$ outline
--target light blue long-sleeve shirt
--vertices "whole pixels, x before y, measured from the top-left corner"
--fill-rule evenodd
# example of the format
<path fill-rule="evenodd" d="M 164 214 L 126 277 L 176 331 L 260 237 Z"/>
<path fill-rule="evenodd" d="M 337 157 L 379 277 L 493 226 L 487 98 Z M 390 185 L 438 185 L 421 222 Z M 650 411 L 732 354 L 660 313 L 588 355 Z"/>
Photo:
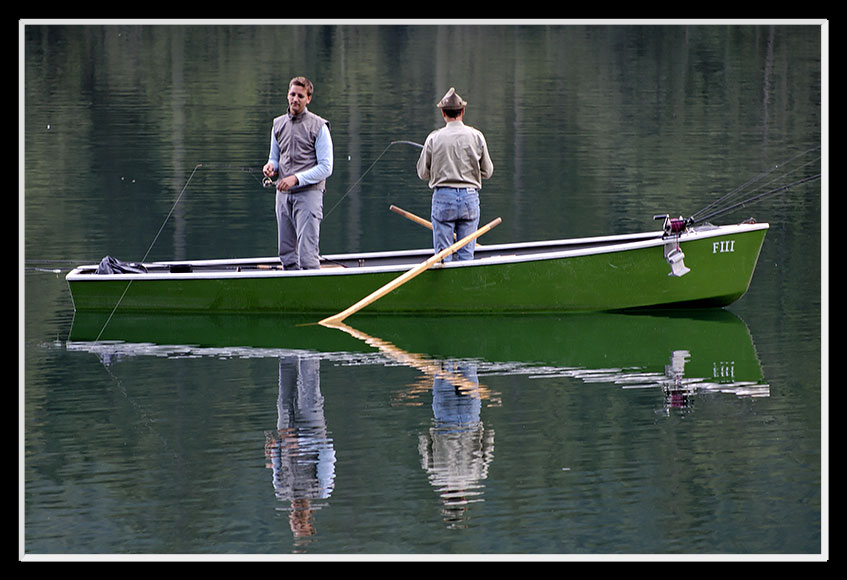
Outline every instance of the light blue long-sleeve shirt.
<path fill-rule="evenodd" d="M 331 176 L 333 169 L 334 158 L 333 153 L 333 145 L 329 129 L 324 125 L 317 136 L 315 144 L 317 164 L 311 168 L 299 173 L 294 174 L 298 180 L 298 186 L 309 185 L 321 182 Z M 277 170 L 280 151 L 278 143 L 271 130 L 271 147 L 269 157 L 269 162 L 273 164 L 274 169 Z"/>

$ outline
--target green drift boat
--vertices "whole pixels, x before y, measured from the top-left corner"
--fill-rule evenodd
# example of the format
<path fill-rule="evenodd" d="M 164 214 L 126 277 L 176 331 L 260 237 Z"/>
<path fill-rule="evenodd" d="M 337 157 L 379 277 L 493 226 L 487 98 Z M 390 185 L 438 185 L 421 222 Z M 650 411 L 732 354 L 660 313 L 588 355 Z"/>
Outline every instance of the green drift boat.
<path fill-rule="evenodd" d="M 705 224 L 694 227 L 684 222 L 665 218 L 665 228 L 653 232 L 586 238 L 478 246 L 472 262 L 439 262 L 366 307 L 362 312 L 380 314 L 463 314 L 598 311 L 655 308 L 723 307 L 741 298 L 749 288 L 768 225 L 750 222 L 719 226 Z M 103 273 L 102 263 L 77 267 L 66 276 L 76 311 L 187 313 L 192 312 L 271 312 L 281 314 L 322 314 L 339 312 L 434 256 L 431 249 L 388 252 L 355 253 L 324 256 L 321 270 L 282 271 L 276 258 L 139 263 L 130 273 Z"/>

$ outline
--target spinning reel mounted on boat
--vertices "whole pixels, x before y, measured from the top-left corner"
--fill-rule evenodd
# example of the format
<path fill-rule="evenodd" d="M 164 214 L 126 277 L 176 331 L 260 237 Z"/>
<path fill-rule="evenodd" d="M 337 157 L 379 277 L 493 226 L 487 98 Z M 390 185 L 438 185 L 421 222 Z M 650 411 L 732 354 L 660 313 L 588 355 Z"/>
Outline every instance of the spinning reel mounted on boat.
<path fill-rule="evenodd" d="M 669 242 L 665 242 L 664 253 L 665 257 L 672 270 L 668 276 L 680 277 L 690 272 L 690 268 L 686 267 L 683 261 L 685 255 L 680 248 L 678 242 L 679 235 L 695 222 L 690 218 L 670 218 L 669 214 L 653 215 L 654 220 L 663 219 L 664 239 L 674 238 Z"/>
<path fill-rule="evenodd" d="M 684 218 L 681 216 L 678 218 L 670 218 L 669 214 L 660 214 L 652 216 L 654 220 L 663 220 L 663 229 L 665 233 L 665 237 L 673 236 L 677 236 L 684 231 L 691 225 L 693 225 L 693 218 Z"/>

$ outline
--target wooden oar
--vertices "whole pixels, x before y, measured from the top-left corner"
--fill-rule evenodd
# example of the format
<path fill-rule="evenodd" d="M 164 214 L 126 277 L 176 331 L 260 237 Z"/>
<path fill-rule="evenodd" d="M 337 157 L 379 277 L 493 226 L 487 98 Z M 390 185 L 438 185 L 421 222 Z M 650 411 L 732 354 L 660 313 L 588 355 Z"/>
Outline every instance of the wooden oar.
<path fill-rule="evenodd" d="M 488 224 L 480 228 L 459 241 L 437 253 L 427 260 L 411 269 L 340 313 L 319 321 L 321 325 L 328 325 L 340 323 L 351 315 L 379 299 L 422 273 L 441 260 L 498 225 L 502 220 L 498 217 Z"/>
<path fill-rule="evenodd" d="M 417 223 L 426 227 L 431 230 L 434 229 L 431 222 L 412 213 L 402 209 L 394 205 L 390 205 L 390 210 Z"/>
<path fill-rule="evenodd" d="M 431 222 L 412 213 L 396 206 L 391 204 L 390 210 L 408 219 L 426 227 L 431 230 L 434 229 Z M 478 247 L 483 247 L 482 244 L 477 244 Z M 454 233 L 454 239 L 456 239 L 456 235 Z"/>

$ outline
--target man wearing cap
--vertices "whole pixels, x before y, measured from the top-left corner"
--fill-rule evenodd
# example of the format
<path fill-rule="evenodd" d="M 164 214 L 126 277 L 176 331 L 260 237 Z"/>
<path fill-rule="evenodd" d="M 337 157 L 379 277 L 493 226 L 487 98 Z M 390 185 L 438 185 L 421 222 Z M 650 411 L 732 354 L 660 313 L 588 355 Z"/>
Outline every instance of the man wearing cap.
<path fill-rule="evenodd" d="M 286 113 L 274 119 L 272 128 L 270 153 L 268 162 L 263 168 L 263 172 L 267 177 L 276 179 L 276 212 L 278 227 L 278 251 L 284 269 L 319 269 L 319 240 L 320 224 L 323 214 L 323 195 L 326 185 L 326 180 L 333 172 L 333 148 L 328 121 L 309 111 L 307 105 L 312 101 L 313 85 L 306 77 L 295 77 L 290 81 L 287 95 L 288 109 Z"/>
<path fill-rule="evenodd" d="M 460 239 L 477 230 L 480 216 L 479 192 L 483 179 L 489 178 L 494 171 L 484 135 L 479 130 L 464 124 L 463 117 L 467 103 L 451 88 L 436 106 L 440 108 L 446 125 L 428 135 L 417 163 L 417 171 L 420 178 L 427 181 L 429 186 L 433 190 L 431 216 L 433 231 L 433 242 L 436 253 L 451 245 L 455 238 Z M 473 260 L 475 242 L 471 241 L 455 253 L 457 260 Z M 453 256 L 448 256 L 444 261 L 450 261 Z"/>

